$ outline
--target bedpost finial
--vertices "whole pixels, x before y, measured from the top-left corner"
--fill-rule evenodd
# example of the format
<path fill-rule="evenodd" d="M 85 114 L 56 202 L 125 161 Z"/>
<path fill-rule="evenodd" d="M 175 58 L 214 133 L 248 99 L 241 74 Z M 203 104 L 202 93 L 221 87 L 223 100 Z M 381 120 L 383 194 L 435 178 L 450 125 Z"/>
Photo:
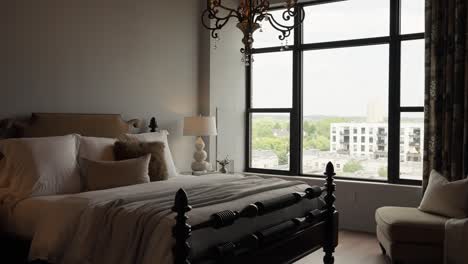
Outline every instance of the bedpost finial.
<path fill-rule="evenodd" d="M 150 121 L 149 129 L 150 128 L 151 130 L 149 131 L 153 132 L 157 132 L 158 126 L 157 122 L 155 117 L 152 117 Z"/>
<path fill-rule="evenodd" d="M 177 212 L 175 217 L 176 223 L 173 229 L 173 236 L 177 242 L 173 248 L 174 258 L 174 264 L 190 264 L 189 258 L 190 250 L 191 250 L 189 242 L 187 241 L 191 235 L 191 226 L 187 223 L 188 217 L 186 213 L 192 210 L 191 206 L 189 206 L 187 193 L 181 188 L 176 194 L 174 207 L 172 209 L 173 212 Z"/>
<path fill-rule="evenodd" d="M 336 185 L 334 182 L 334 177 L 335 175 L 334 168 L 332 161 L 327 164 L 325 175 L 327 176 L 325 185 L 326 189 L 326 194 L 324 198 L 327 217 L 326 222 L 328 232 L 323 246 L 325 254 L 323 259 L 323 263 L 330 264 L 334 263 L 333 253 L 335 249 L 336 243 L 336 238 L 333 234 L 337 233 L 335 220 L 334 215 L 336 213 L 336 209 L 334 203 L 336 199 L 334 193 L 336 190 Z"/>
<path fill-rule="evenodd" d="M 326 167 L 326 170 L 325 175 L 328 176 L 333 176 L 337 175 L 335 173 L 334 166 L 332 162 L 329 162 Z"/>
<path fill-rule="evenodd" d="M 334 203 L 336 199 L 334 195 L 334 193 L 336 190 L 336 185 L 334 182 L 334 178 L 335 174 L 333 165 L 330 161 L 327 165 L 325 175 L 327 177 L 325 186 L 326 188 L 326 194 L 324 198 L 325 202 L 326 202 L 326 206 L 332 214 L 335 210 Z"/>
<path fill-rule="evenodd" d="M 172 211 L 179 213 L 185 213 L 191 211 L 192 208 L 188 205 L 188 198 L 187 194 L 183 188 L 179 189 L 177 193 L 176 193 L 174 206 L 172 209 Z"/>

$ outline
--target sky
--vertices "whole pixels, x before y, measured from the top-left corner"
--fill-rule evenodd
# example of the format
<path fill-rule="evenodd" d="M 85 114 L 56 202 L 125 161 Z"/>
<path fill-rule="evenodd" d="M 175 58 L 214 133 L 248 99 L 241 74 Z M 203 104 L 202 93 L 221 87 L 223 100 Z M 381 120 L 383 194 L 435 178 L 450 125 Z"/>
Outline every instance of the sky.
<path fill-rule="evenodd" d="M 366 116 L 368 104 L 377 103 L 387 111 L 388 105 L 388 71 L 389 49 L 388 45 L 371 46 L 311 51 L 304 52 L 304 115 L 353 116 Z M 309 43 L 373 37 L 389 36 L 389 0 L 347 0 L 349 1 L 307 7 L 304 25 L 304 42 Z M 253 65 L 253 107 L 266 108 L 291 108 L 292 96 L 292 52 L 286 51 L 273 54 L 255 54 Z M 416 40 L 402 43 L 402 106 L 422 106 L 424 97 L 424 40 Z M 424 0 L 402 0 L 402 33 L 419 33 L 424 31 Z M 263 32 L 254 33 L 255 47 L 278 46 L 282 42 L 277 38 L 279 33 L 264 25 Z M 276 12 L 275 17 L 281 14 Z"/>

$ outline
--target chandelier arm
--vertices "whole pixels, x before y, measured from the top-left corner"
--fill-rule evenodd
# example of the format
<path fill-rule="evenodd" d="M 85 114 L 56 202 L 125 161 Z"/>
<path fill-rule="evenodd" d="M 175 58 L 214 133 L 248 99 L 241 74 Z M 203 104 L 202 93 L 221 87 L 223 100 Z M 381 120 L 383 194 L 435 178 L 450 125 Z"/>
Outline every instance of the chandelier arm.
<path fill-rule="evenodd" d="M 292 26 L 284 25 L 280 23 L 270 14 L 266 14 L 265 17 L 267 18 L 266 20 L 277 30 L 282 31 L 287 30 L 291 30 L 298 26 L 295 25 L 290 25 Z"/>
<path fill-rule="evenodd" d="M 235 13 L 239 18 L 240 14 L 239 10 L 235 10 L 234 8 L 230 8 L 222 5 L 221 0 L 218 0 L 218 4 L 210 8 L 209 6 L 208 8 L 206 9 L 211 11 L 209 12 L 213 14 L 212 15 L 216 17 L 216 14 L 219 13 L 219 9 L 226 11 L 228 11 L 230 16 L 233 13 Z"/>
<path fill-rule="evenodd" d="M 265 18 L 266 16 L 266 14 L 262 13 L 259 15 L 257 15 L 254 21 L 256 23 L 262 22 Z"/>
<path fill-rule="evenodd" d="M 293 29 L 297 27 L 297 25 L 295 25 L 289 26 L 280 24 L 271 14 L 267 14 L 265 15 L 268 19 L 267 20 L 273 28 L 280 32 L 282 34 L 278 36 L 280 40 L 283 40 L 290 36 Z"/>
<path fill-rule="evenodd" d="M 303 7 L 301 6 L 297 6 L 289 8 L 288 9 L 284 11 L 283 15 L 282 15 L 284 20 L 288 21 L 291 19 L 289 18 L 294 18 L 298 16 L 300 16 L 300 23 L 302 23 L 304 21 L 305 17 L 305 12 Z"/>
<path fill-rule="evenodd" d="M 223 17 L 217 15 L 219 12 L 219 10 L 214 11 L 212 10 L 207 10 L 204 12 L 208 11 L 208 17 L 209 19 L 224 20 L 234 17 L 234 18 L 238 18 L 239 16 L 239 14 L 234 10 L 225 10 L 230 12 L 225 16 Z"/>
<path fill-rule="evenodd" d="M 231 12 L 225 17 L 217 17 L 214 13 L 207 9 L 207 10 L 204 11 L 202 15 L 202 24 L 206 29 L 211 30 L 218 30 L 225 26 L 231 18 L 237 18 L 237 16 Z M 213 26 L 205 20 L 205 18 L 206 16 L 209 20 L 216 19 L 215 26 Z M 222 23 L 219 22 L 222 21 Z"/>
<path fill-rule="evenodd" d="M 278 31 L 280 31 L 281 35 L 279 37 L 280 41 L 285 39 L 291 35 L 291 31 L 298 26 L 298 24 L 294 24 L 290 26 L 279 23 L 274 17 L 274 16 L 269 13 L 268 13 L 263 16 L 263 20 L 266 17 L 271 26 Z M 305 16 L 304 17 L 304 12 L 302 7 L 295 7 L 300 9 L 298 9 L 294 11 L 290 10 L 293 8 L 290 8 L 283 13 L 282 17 L 285 21 L 289 21 L 293 19 L 299 15 L 300 17 L 300 22 L 301 24 L 304 20 Z"/>
<path fill-rule="evenodd" d="M 229 19 L 236 16 L 229 16 L 229 17 L 222 19 L 217 20 L 215 23 L 216 27 L 214 28 L 217 30 L 221 29 L 231 20 Z"/>

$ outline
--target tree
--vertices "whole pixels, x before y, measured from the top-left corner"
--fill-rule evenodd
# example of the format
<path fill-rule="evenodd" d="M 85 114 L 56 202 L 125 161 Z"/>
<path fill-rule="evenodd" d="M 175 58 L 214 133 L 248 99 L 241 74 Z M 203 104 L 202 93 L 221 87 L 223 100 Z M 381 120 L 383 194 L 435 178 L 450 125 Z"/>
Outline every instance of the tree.
<path fill-rule="evenodd" d="M 321 135 L 317 135 L 309 136 L 308 135 L 304 137 L 304 141 L 303 143 L 304 149 L 317 149 L 323 151 L 329 151 L 330 149 L 330 142 L 328 138 Z"/>
<path fill-rule="evenodd" d="M 279 165 L 284 165 L 288 164 L 288 152 L 278 152 L 276 153 L 279 159 Z"/>
<path fill-rule="evenodd" d="M 280 165 L 284 165 L 288 163 L 289 143 L 289 138 L 264 137 L 259 137 L 261 138 L 254 138 L 252 142 L 252 149 L 257 150 L 270 150 L 274 152 L 278 158 L 279 159 L 279 163 Z"/>
<path fill-rule="evenodd" d="M 313 142 L 314 148 L 318 149 L 322 151 L 329 151 L 330 149 L 330 144 L 329 137 L 326 137 L 322 135 L 317 135 L 313 140 Z"/>
<path fill-rule="evenodd" d="M 361 164 L 357 161 L 353 160 L 351 160 L 344 165 L 343 170 L 345 172 L 349 173 L 353 173 L 358 171 L 363 170 L 363 168 Z"/>
<path fill-rule="evenodd" d="M 252 125 L 252 130 L 253 136 L 254 138 L 265 137 L 273 137 L 273 128 L 274 124 L 273 122 L 269 120 L 265 120 L 261 119 L 262 120 L 254 120 L 254 121 Z"/>
<path fill-rule="evenodd" d="M 311 121 L 305 121 L 303 125 L 303 129 L 307 136 L 311 136 L 315 134 L 317 130 L 315 124 Z"/>
<path fill-rule="evenodd" d="M 383 177 L 386 178 L 388 174 L 388 170 L 387 167 L 381 167 L 380 169 L 379 167 L 378 173 L 379 177 Z"/>

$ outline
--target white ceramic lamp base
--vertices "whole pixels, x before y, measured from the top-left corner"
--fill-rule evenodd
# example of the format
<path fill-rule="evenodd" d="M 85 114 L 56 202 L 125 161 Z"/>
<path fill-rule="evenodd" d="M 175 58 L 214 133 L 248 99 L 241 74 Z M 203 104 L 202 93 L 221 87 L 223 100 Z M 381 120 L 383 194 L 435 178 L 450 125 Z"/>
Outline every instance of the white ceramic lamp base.
<path fill-rule="evenodd" d="M 196 150 L 193 156 L 195 160 L 192 164 L 191 167 L 194 172 L 205 172 L 209 170 L 211 170 L 211 164 L 206 161 L 207 156 L 208 156 L 206 151 L 204 150 L 205 146 L 205 144 L 202 138 L 203 137 L 198 137 L 195 143 L 195 148 Z"/>

